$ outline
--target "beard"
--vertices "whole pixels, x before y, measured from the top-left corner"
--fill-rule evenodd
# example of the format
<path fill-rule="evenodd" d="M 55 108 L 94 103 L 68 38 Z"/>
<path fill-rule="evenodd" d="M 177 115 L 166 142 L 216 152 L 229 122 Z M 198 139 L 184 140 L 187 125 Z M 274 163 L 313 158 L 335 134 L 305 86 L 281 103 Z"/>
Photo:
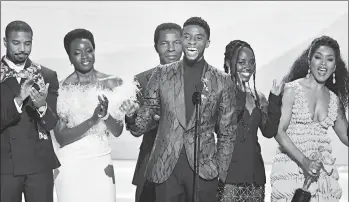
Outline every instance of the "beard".
<path fill-rule="evenodd" d="M 6 56 L 7 58 L 15 64 L 16 64 L 16 65 L 25 63 L 25 62 L 27 59 L 29 55 L 27 53 L 15 54 L 9 54 L 9 52 Z"/>

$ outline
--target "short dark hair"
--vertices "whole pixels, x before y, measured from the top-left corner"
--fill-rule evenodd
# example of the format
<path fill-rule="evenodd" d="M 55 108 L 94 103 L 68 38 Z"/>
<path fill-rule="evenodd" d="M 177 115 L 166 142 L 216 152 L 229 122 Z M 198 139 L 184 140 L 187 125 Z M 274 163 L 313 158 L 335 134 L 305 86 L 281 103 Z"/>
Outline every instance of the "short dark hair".
<path fill-rule="evenodd" d="M 210 39 L 210 28 L 208 24 L 205 20 L 200 17 L 192 17 L 188 19 L 187 19 L 183 25 L 183 29 L 186 26 L 193 25 L 197 25 L 203 28 L 205 31 L 207 35 L 208 39 Z"/>
<path fill-rule="evenodd" d="M 15 31 L 16 32 L 29 32 L 32 36 L 33 34 L 32 28 L 26 23 L 26 22 L 18 20 L 10 22 L 6 27 L 5 32 L 5 37 L 8 38 L 11 32 Z"/>
<path fill-rule="evenodd" d="M 93 34 L 88 30 L 79 28 L 80 29 L 75 29 L 67 33 L 64 38 L 64 47 L 68 55 L 70 55 L 70 46 L 72 41 L 76 39 L 87 39 L 91 42 L 94 49 L 95 49 L 95 45 L 94 38 Z"/>
<path fill-rule="evenodd" d="M 178 30 L 181 35 L 182 30 L 181 26 L 175 23 L 163 23 L 159 25 L 158 25 L 155 30 L 154 35 L 154 46 L 155 44 L 155 47 L 158 42 L 160 34 L 160 31 L 174 29 L 174 30 Z"/>

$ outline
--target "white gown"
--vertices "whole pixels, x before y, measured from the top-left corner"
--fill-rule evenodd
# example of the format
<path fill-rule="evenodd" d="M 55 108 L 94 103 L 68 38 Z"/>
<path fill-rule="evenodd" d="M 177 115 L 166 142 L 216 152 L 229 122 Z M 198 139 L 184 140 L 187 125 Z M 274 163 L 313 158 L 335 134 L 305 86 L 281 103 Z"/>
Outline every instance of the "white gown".
<path fill-rule="evenodd" d="M 116 202 L 114 172 L 112 168 L 111 149 L 109 142 L 109 138 L 114 137 L 108 130 L 103 120 L 102 120 L 88 131 L 86 136 L 81 139 L 62 148 L 57 147 L 57 142 L 53 142 L 56 146 L 56 154 L 62 166 L 55 171 L 59 173 L 55 179 L 55 185 L 58 202 Z M 98 95 L 103 94 L 109 99 L 109 114 L 118 120 L 123 121 L 124 115 L 119 111 L 122 101 L 135 96 L 137 87 L 129 82 L 129 84 L 122 83 L 122 86 L 117 87 L 112 91 L 99 88 L 92 86 L 86 86 L 70 85 L 60 86 L 59 95 L 57 103 L 57 111 L 60 118 L 68 121 L 67 127 L 73 127 L 83 122 L 87 119 L 91 117 L 98 102 Z"/>

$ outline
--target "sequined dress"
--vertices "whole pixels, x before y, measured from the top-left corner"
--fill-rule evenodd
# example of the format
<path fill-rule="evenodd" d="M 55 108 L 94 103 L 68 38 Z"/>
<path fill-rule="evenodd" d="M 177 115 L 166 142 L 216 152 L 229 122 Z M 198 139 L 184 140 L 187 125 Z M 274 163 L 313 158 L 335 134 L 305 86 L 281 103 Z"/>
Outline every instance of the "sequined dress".
<path fill-rule="evenodd" d="M 328 128 L 333 126 L 337 116 L 337 96 L 330 90 L 330 102 L 328 108 L 328 115 L 322 122 L 315 122 L 312 120 L 303 88 L 298 81 L 294 81 L 286 84 L 286 86 L 294 88 L 295 93 L 295 100 L 293 105 L 290 123 L 286 132 L 292 141 L 300 151 L 308 157 L 315 153 L 321 154 L 321 161 L 323 162 L 325 171 L 321 170 L 319 180 L 310 184 L 309 191 L 311 192 L 312 196 L 311 202 L 336 202 L 341 198 L 342 190 L 338 182 L 339 177 L 335 162 L 336 159 L 332 157 L 331 139 L 328 134 Z M 276 156 L 274 157 L 270 179 L 272 188 L 271 198 L 271 202 L 290 202 L 296 189 L 303 187 L 304 179 L 304 175 L 302 169 L 279 147 L 276 152 Z"/>

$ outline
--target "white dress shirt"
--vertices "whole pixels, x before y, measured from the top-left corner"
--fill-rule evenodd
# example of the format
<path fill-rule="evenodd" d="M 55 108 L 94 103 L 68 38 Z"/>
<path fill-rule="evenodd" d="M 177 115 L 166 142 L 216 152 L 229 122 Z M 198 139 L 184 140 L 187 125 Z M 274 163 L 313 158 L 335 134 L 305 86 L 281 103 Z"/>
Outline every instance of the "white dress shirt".
<path fill-rule="evenodd" d="M 23 64 L 17 65 L 15 64 L 6 57 L 4 59 L 7 64 L 8 64 L 9 68 L 10 68 L 16 71 L 17 73 L 24 69 L 25 61 Z M 37 110 L 40 115 L 40 119 L 41 118 L 45 115 L 47 108 L 47 103 L 43 106 L 38 109 Z M 22 109 L 21 109 L 23 104 L 20 105 L 20 107 L 14 98 L 14 103 L 16 107 L 18 112 L 21 114 L 22 113 Z M 18 83 L 20 83 L 21 78 L 17 77 L 16 80 L 17 78 Z"/>

